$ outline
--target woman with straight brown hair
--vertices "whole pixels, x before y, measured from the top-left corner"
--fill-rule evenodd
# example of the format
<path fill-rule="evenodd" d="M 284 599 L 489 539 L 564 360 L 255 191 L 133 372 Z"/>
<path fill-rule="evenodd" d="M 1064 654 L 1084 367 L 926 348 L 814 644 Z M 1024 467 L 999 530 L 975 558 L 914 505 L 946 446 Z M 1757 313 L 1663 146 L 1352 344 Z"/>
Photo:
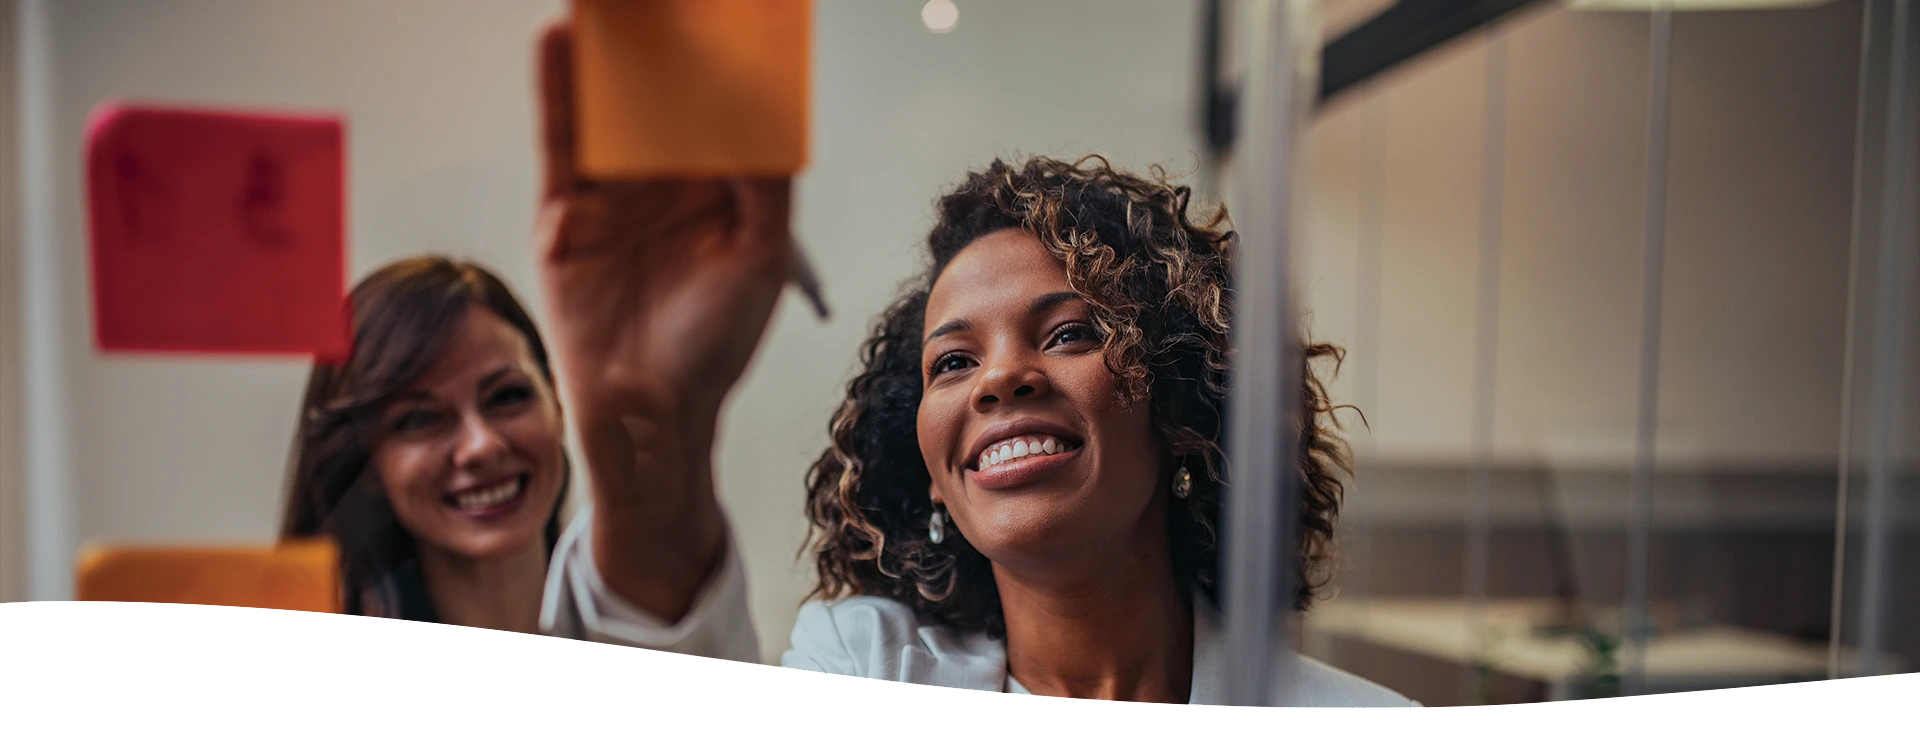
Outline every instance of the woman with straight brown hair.
<path fill-rule="evenodd" d="M 546 566 L 559 531 L 559 512 L 568 482 L 563 423 L 548 353 L 534 322 L 504 283 L 481 267 L 435 256 L 397 261 L 365 277 L 348 296 L 353 318 L 352 356 L 342 364 L 315 364 L 303 400 L 291 461 L 282 538 L 330 535 L 341 548 L 346 612 L 535 633 Z"/>

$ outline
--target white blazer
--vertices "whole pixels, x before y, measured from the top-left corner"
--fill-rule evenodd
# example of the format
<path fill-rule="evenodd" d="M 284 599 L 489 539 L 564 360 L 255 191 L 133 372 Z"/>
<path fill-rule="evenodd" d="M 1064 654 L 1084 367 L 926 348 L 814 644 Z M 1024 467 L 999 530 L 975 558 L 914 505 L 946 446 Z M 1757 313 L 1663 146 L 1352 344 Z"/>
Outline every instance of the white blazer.
<path fill-rule="evenodd" d="M 982 633 L 962 634 L 940 625 L 922 625 L 908 606 L 880 597 L 861 596 L 830 602 L 812 601 L 801 607 L 781 664 L 785 667 L 872 678 L 970 689 L 1025 693 L 1025 689 L 1008 675 L 1005 644 Z M 731 544 L 718 574 L 698 594 L 687 615 L 673 625 L 666 624 L 613 594 L 597 570 L 589 542 L 591 507 L 587 507 L 574 518 L 556 546 L 544 596 L 541 627 L 549 635 L 748 662 L 759 661 L 758 641 L 748 611 L 744 570 Z M 1278 703 L 1283 706 L 1330 707 L 1419 706 L 1414 702 L 1384 687 L 1291 651 L 1277 653 Z M 1227 661 L 1216 610 L 1196 595 L 1193 675 L 1190 704 L 1224 704 Z"/>

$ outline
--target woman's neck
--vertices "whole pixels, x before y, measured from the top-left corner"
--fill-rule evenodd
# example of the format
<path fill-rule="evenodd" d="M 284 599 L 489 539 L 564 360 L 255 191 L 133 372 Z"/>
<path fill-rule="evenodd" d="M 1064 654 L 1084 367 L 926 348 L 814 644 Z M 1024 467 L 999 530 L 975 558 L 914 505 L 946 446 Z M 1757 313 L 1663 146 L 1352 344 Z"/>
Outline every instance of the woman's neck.
<path fill-rule="evenodd" d="M 417 550 L 422 577 L 440 622 L 458 625 L 526 633 L 536 633 L 547 564 L 545 545 L 536 542 L 523 550 L 488 559 L 475 559 L 423 544 Z"/>
<path fill-rule="evenodd" d="M 1037 579 L 996 565 L 995 574 L 1006 626 L 1009 673 L 1032 693 L 1080 698 L 1173 703 L 1189 702 L 1193 668 L 1193 618 L 1191 603 L 1179 588 L 1163 534 L 1154 543 L 1125 544 L 1134 554 L 1124 557 L 1110 556 L 1078 573 Z"/>

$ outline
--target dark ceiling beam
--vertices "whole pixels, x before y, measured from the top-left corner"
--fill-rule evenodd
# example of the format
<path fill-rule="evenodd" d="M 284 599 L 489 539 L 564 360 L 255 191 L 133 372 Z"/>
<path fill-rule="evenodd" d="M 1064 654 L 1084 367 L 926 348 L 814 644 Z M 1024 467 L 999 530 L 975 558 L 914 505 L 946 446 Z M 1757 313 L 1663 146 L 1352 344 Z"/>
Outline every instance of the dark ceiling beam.
<path fill-rule="evenodd" d="M 1326 45 L 1322 51 L 1319 103 L 1323 104 L 1347 90 L 1420 54 L 1466 33 L 1490 24 L 1504 16 L 1540 0 L 1402 0 L 1386 10 Z"/>
<path fill-rule="evenodd" d="M 1421 54 L 1469 32 L 1488 25 L 1523 7 L 1538 4 L 1541 0 L 1402 0 L 1332 41 L 1322 49 L 1321 76 L 1316 106 L 1324 106 L 1333 98 Z M 1223 0 L 1207 0 L 1203 25 L 1201 77 L 1203 93 L 1201 116 L 1209 149 L 1217 156 L 1225 153 L 1233 143 L 1237 110 L 1237 91 L 1219 78 L 1223 44 Z"/>

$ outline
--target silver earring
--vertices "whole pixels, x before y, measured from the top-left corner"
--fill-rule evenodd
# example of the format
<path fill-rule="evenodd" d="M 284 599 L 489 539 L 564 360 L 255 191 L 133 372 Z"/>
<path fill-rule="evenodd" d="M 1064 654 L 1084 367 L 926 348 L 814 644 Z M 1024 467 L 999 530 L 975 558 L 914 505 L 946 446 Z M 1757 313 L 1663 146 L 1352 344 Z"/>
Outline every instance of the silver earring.
<path fill-rule="evenodd" d="M 1172 494 L 1179 499 L 1187 499 L 1192 493 L 1192 477 L 1190 471 L 1182 464 L 1175 471 L 1172 482 Z"/>
<path fill-rule="evenodd" d="M 930 541 L 935 544 L 940 544 L 944 541 L 945 533 L 945 517 L 943 513 L 939 508 L 933 510 L 930 518 L 928 532 Z"/>

